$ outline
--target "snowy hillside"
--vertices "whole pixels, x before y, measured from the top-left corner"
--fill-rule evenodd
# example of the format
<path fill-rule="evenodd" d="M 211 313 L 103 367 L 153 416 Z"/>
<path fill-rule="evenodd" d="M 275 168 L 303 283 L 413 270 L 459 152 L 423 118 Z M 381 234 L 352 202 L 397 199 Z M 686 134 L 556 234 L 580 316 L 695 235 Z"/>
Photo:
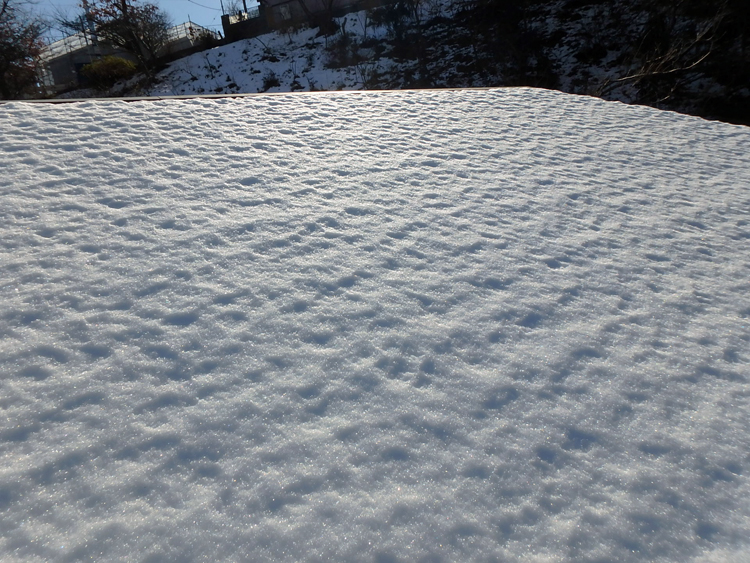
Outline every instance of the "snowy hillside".
<path fill-rule="evenodd" d="M 561 0 L 518 2 L 507 0 L 456 1 L 452 0 L 407 1 L 335 17 L 328 24 L 310 29 L 304 22 L 250 39 L 222 45 L 171 62 L 153 75 L 140 74 L 102 91 L 86 89 L 59 94 L 67 98 L 164 96 L 329 90 L 380 90 L 518 86 L 547 88 L 691 114 L 732 123 L 750 124 L 750 53 L 747 32 L 750 27 L 750 11 L 742 2 L 703 3 L 698 0 L 667 2 L 596 0 Z"/>
<path fill-rule="evenodd" d="M 750 131 L 746 128 L 633 106 L 531 88 L 482 91 L 314 94 L 150 102 L 93 101 L 66 105 L 5 104 L 0 106 L 0 553 L 2 561 L 745 561 L 750 557 L 750 410 L 747 382 L 750 377 Z"/>
<path fill-rule="evenodd" d="M 750 64 L 747 31 L 750 27 L 750 11 L 737 2 L 724 4 L 725 10 L 694 0 L 672 3 L 657 3 L 640 0 L 625 3 L 612 0 L 561 0 L 519 3 L 501 0 L 470 2 L 431 0 L 424 2 L 400 2 L 335 18 L 324 37 L 319 28 L 291 28 L 207 50 L 171 63 L 150 82 L 135 78 L 128 86 L 118 85 L 108 95 L 175 95 L 363 89 L 367 90 L 466 87 L 534 86 L 666 109 L 736 123 L 750 124 Z M 81 97 L 92 94 L 79 91 L 66 96 Z M 403 10 L 412 5 L 416 11 Z"/>
<path fill-rule="evenodd" d="M 188 56 L 172 63 L 156 77 L 156 84 L 145 93 L 153 96 L 164 95 L 309 91 L 318 90 L 366 89 L 374 77 L 401 67 L 386 57 L 372 58 L 373 51 L 367 48 L 357 49 L 363 59 L 356 64 L 336 63 L 334 42 L 342 38 L 317 37 L 319 28 L 305 28 L 287 33 L 269 33 L 256 38 L 239 41 Z M 355 45 L 366 38 L 374 42 L 380 42 L 388 32 L 384 26 L 373 26 L 365 10 L 336 19 Z"/>

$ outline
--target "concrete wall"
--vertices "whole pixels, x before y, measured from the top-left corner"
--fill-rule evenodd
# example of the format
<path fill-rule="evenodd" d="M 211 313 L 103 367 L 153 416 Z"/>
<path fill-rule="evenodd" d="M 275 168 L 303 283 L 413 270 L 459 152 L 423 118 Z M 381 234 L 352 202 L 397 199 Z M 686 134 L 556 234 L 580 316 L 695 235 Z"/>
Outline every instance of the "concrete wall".
<path fill-rule="evenodd" d="M 269 27 L 276 29 L 282 29 L 291 25 L 306 23 L 312 26 L 324 25 L 329 17 L 339 17 L 351 12 L 381 6 L 389 3 L 394 0 L 259 0 L 264 8 Z"/>
<path fill-rule="evenodd" d="M 274 30 L 305 24 L 315 27 L 325 26 L 329 17 L 339 17 L 349 12 L 383 6 L 394 0 L 333 0 L 332 4 L 327 0 L 260 0 L 258 15 L 251 13 L 249 18 L 238 22 L 236 15 L 222 15 L 222 25 L 226 42 L 233 42 L 243 39 L 255 37 Z"/>

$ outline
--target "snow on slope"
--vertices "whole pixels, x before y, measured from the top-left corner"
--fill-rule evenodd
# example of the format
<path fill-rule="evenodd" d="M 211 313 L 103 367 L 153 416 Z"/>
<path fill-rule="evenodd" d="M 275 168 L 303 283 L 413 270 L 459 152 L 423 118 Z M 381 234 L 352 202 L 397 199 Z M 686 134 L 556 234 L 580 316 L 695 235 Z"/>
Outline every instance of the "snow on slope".
<path fill-rule="evenodd" d="M 750 558 L 750 427 L 748 397 L 750 318 L 750 133 L 748 129 L 655 110 L 540 90 L 508 90 L 290 95 L 237 99 L 141 102 L 101 101 L 59 106 L 13 103 L 0 106 L 0 296 L 0 555 L 4 561 L 420 561 L 738 561 Z"/>
<path fill-rule="evenodd" d="M 388 71 L 395 63 L 386 57 L 372 58 L 373 53 L 365 49 L 358 50 L 365 62 L 332 69 L 326 45 L 340 39 L 339 34 L 334 38 L 316 37 L 319 28 L 304 28 L 286 33 L 272 32 L 253 39 L 243 40 L 190 55 L 169 64 L 166 69 L 157 74 L 156 84 L 146 94 L 152 96 L 193 94 L 279 92 L 322 90 L 365 89 L 365 83 L 374 73 Z M 337 23 L 346 31 L 351 41 L 382 39 L 386 34 L 385 26 L 373 26 L 364 10 L 335 19 Z"/>

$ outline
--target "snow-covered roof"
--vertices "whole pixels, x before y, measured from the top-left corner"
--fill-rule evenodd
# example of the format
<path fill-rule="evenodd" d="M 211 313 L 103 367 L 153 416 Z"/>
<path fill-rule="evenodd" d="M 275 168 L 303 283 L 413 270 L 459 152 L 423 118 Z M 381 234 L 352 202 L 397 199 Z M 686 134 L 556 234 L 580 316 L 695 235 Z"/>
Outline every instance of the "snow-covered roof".
<path fill-rule="evenodd" d="M 230 561 L 746 561 L 750 555 L 749 295 L 750 130 L 642 107 L 534 89 L 495 90 L 312 94 L 225 99 L 140 102 L 96 101 L 56 106 L 15 102 L 0 106 L 0 347 L 0 455 L 1 559 L 11 561 L 121 560 Z"/>

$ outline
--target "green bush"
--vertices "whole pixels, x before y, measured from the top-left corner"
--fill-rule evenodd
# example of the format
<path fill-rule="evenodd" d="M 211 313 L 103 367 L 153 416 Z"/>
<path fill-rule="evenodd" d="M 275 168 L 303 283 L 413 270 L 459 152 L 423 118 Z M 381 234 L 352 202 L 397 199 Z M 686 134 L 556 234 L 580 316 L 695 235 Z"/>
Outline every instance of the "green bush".
<path fill-rule="evenodd" d="M 115 56 L 106 56 L 102 58 L 84 66 L 81 71 L 83 77 L 89 81 L 94 88 L 101 90 L 109 89 L 117 82 L 128 78 L 134 75 L 137 69 L 136 64 L 129 60 Z"/>

